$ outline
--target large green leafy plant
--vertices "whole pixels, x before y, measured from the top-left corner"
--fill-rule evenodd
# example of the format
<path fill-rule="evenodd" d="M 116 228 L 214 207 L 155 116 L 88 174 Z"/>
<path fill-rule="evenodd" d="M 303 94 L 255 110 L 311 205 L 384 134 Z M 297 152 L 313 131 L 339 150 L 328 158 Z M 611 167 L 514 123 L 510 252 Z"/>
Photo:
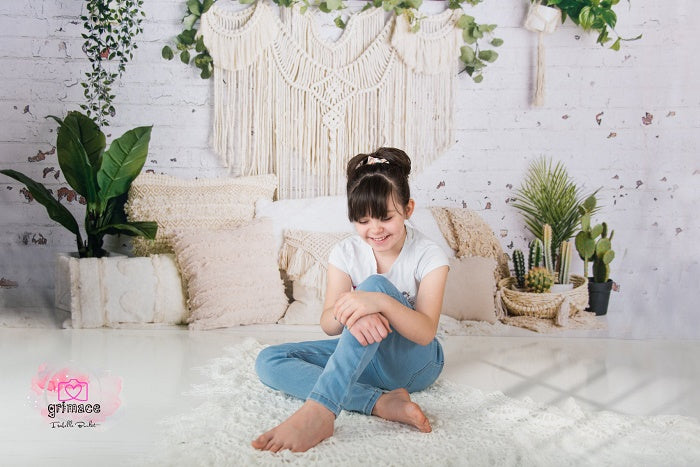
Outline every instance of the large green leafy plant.
<path fill-rule="evenodd" d="M 558 161 L 554 166 L 550 158 L 541 157 L 530 164 L 526 177 L 521 186 L 516 191 L 516 199 L 513 206 L 521 211 L 528 229 L 537 238 L 544 241 L 543 226 L 548 223 L 552 229 L 551 248 L 557 248 L 562 242 L 570 239 L 577 230 L 581 214 L 579 208 L 585 199 L 591 195 L 582 195 L 582 191 L 575 183 L 569 175 L 564 165 Z M 550 251 L 552 258 L 556 257 L 556 251 Z"/>
<path fill-rule="evenodd" d="M 627 41 L 636 40 L 642 37 L 641 34 L 636 37 L 626 39 L 621 37 L 615 32 L 615 28 L 617 21 L 617 15 L 613 9 L 619 2 L 619 0 L 542 0 L 542 4 L 546 6 L 555 7 L 560 9 L 562 13 L 562 21 L 565 21 L 567 17 L 585 31 L 598 31 L 598 36 L 596 42 L 602 46 L 612 40 L 609 36 L 611 30 L 618 36 L 609 49 L 620 50 L 620 41 Z M 537 0 L 530 0 L 534 2 Z"/>
<path fill-rule="evenodd" d="M 123 234 L 131 236 L 141 236 L 151 239 L 155 238 L 157 227 L 156 222 L 128 222 L 123 208 L 130 185 L 140 172 L 146 160 L 152 127 L 139 127 L 128 131 L 113 141 L 106 151 L 106 136 L 90 118 L 79 112 L 73 110 L 62 120 L 51 115 L 59 124 L 56 148 L 59 165 L 67 182 L 77 193 L 85 198 L 86 204 L 84 227 L 86 238 L 84 242 L 77 220 L 69 210 L 57 200 L 45 186 L 14 170 L 0 170 L 4 174 L 24 184 L 36 201 L 45 206 L 50 218 L 62 225 L 75 235 L 79 257 L 102 257 L 107 253 L 103 248 L 103 237 L 108 234 Z"/>

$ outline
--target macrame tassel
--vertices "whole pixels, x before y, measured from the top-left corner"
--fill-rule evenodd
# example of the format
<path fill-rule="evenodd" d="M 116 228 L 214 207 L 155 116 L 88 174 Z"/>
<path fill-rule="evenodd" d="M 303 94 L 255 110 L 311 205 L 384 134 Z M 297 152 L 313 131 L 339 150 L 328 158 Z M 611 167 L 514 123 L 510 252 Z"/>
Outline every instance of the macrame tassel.
<path fill-rule="evenodd" d="M 543 33 L 539 31 L 538 35 L 538 39 L 537 56 L 538 54 L 537 65 L 536 80 L 535 93 L 533 103 L 534 106 L 542 106 L 544 102 L 545 72 L 545 52 L 543 42 L 544 42 Z"/>
<path fill-rule="evenodd" d="M 454 10 L 447 9 L 442 13 L 421 20 L 421 29 L 415 32 L 410 31 L 410 25 L 405 15 L 396 16 L 394 31 L 392 37 L 391 44 L 397 51 L 403 62 L 412 70 L 419 73 L 431 75 L 447 72 L 451 73 L 455 72 L 460 44 L 460 30 L 454 25 L 461 14 Z"/>
<path fill-rule="evenodd" d="M 495 308 L 496 318 L 500 320 L 507 317 L 507 312 L 503 304 L 503 295 L 501 290 L 498 290 L 495 296 Z"/>
<path fill-rule="evenodd" d="M 565 296 L 564 299 L 560 305 L 555 318 L 555 324 L 558 326 L 564 327 L 568 324 L 569 316 L 571 309 L 571 303 L 568 297 Z"/>
<path fill-rule="evenodd" d="M 269 7 L 262 1 L 258 1 L 253 6 L 240 11 L 228 11 L 217 5 L 212 6 L 201 18 L 200 33 L 216 67 L 231 70 L 238 70 L 247 68 L 259 57 L 276 38 L 278 30 L 275 26 L 273 14 Z"/>

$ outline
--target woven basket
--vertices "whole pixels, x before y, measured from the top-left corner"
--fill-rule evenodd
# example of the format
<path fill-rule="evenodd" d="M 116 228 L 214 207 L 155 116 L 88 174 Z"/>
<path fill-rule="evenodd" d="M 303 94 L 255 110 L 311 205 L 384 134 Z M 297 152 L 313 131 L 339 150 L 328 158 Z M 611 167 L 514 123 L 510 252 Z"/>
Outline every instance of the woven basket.
<path fill-rule="evenodd" d="M 510 315 L 529 316 L 547 319 L 565 319 L 572 316 L 585 309 L 588 305 L 588 281 L 584 276 L 571 275 L 570 280 L 575 287 L 571 290 L 559 293 L 533 293 L 516 290 L 512 287 L 516 282 L 516 278 L 508 277 L 498 281 L 498 292 L 503 305 Z M 560 309 L 568 298 L 569 312 L 567 317 L 561 317 Z"/>

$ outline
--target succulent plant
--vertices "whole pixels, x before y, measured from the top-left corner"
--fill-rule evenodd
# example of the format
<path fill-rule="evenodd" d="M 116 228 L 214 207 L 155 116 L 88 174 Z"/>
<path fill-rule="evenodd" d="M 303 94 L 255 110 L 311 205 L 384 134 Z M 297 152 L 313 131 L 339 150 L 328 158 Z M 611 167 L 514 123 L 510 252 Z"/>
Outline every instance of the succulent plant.
<path fill-rule="evenodd" d="M 525 285 L 529 292 L 540 293 L 544 293 L 549 291 L 553 282 L 552 274 L 544 267 L 535 267 L 528 272 L 525 278 Z"/>
<path fill-rule="evenodd" d="M 607 282 L 610 274 L 610 269 L 609 264 L 614 259 L 615 254 L 611 247 L 611 242 L 615 232 L 613 230 L 608 237 L 608 227 L 605 222 L 592 226 L 591 223 L 591 212 L 595 209 L 596 201 L 595 197 L 591 195 L 583 204 L 580 208 L 581 216 L 581 231 L 576 235 L 575 240 L 576 249 L 584 263 L 584 274 L 588 278 L 588 266 L 589 262 L 593 261 L 593 282 Z"/>
<path fill-rule="evenodd" d="M 524 288 L 525 284 L 525 270 L 524 255 L 522 251 L 516 248 L 513 252 L 513 257 L 514 269 L 518 287 Z"/>
<path fill-rule="evenodd" d="M 572 253 L 572 244 L 568 241 L 563 241 L 560 247 L 559 260 L 560 261 L 558 273 L 558 282 L 562 284 L 569 284 L 569 272 Z"/>
<path fill-rule="evenodd" d="M 543 246 L 542 242 L 539 238 L 535 238 L 530 242 L 529 246 L 528 269 L 532 269 L 541 265 L 542 260 L 542 256 Z"/>
<path fill-rule="evenodd" d="M 548 224 L 543 224 L 543 246 L 544 260 L 546 269 L 550 272 L 550 274 L 554 272 L 553 260 L 552 255 L 552 227 Z"/>

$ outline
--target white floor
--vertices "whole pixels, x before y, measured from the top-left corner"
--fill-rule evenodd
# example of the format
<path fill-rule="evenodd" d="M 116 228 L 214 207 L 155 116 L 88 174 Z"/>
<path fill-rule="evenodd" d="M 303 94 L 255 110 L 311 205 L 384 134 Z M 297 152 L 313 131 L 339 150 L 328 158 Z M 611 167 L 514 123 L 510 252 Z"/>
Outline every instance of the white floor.
<path fill-rule="evenodd" d="M 203 379 L 195 368 L 222 354 L 222 349 L 251 336 L 264 343 L 323 338 L 322 332 L 309 327 L 290 329 L 251 326 L 228 330 L 201 332 L 173 329 L 130 330 L 124 329 L 77 330 L 50 328 L 0 328 L 0 396 L 3 418 L 0 428 L 0 465 L 105 465 L 142 464 L 158 434 L 158 422 L 167 416 L 192 410 L 193 400 L 182 393 Z M 451 336 L 445 339 L 446 363 L 443 378 L 488 392 L 499 391 L 516 398 L 528 397 L 545 404 L 560 404 L 572 396 L 584 409 L 609 410 L 638 415 L 677 414 L 700 418 L 700 340 L 620 340 L 607 338 L 534 336 L 504 337 L 480 336 Z M 30 383 L 42 363 L 110 371 L 122 379 L 121 408 L 99 429 L 53 429 L 30 403 Z"/>

